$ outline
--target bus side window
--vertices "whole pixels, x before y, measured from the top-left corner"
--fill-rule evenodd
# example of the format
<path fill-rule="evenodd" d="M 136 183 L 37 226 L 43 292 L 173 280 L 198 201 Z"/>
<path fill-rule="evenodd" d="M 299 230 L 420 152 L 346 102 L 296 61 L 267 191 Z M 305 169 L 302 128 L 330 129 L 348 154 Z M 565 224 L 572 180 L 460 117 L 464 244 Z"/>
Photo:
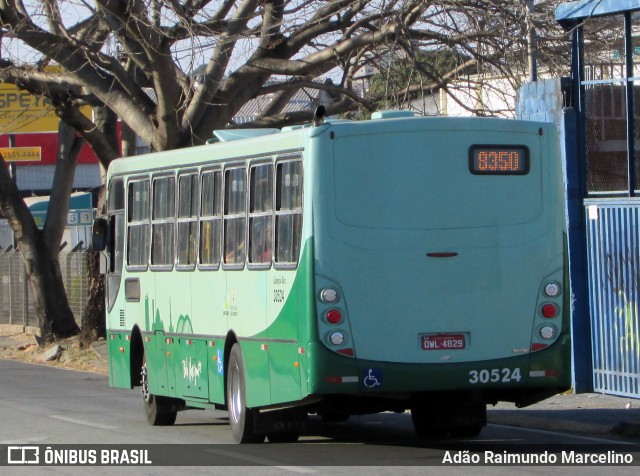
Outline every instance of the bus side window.
<path fill-rule="evenodd" d="M 222 192 L 220 171 L 204 171 L 201 177 L 201 200 L 200 223 L 200 255 L 199 253 L 200 266 L 206 268 L 218 268 L 220 261 L 220 249 L 221 223 L 222 219 L 221 212 Z"/>
<path fill-rule="evenodd" d="M 223 263 L 231 267 L 242 268 L 244 264 L 246 253 L 245 241 L 246 223 L 246 169 L 242 167 L 225 170 L 224 226 L 224 251 L 223 255 L 224 259 Z"/>
<path fill-rule="evenodd" d="M 302 224 L 303 165 L 301 161 L 288 161 L 277 163 L 276 206 L 276 251 L 275 260 L 276 264 L 291 266 L 297 264 L 300 251 Z"/>
<path fill-rule="evenodd" d="M 125 200 L 124 183 L 122 179 L 116 179 L 111 182 L 109 192 L 108 212 L 109 218 L 109 232 L 110 238 L 108 244 L 109 267 L 107 275 L 106 288 L 108 310 L 112 309 L 115 303 L 118 293 L 120 285 L 123 264 L 123 260 L 125 236 L 125 218 L 124 214 Z"/>
<path fill-rule="evenodd" d="M 127 265 L 134 267 L 142 267 L 146 268 L 148 260 L 150 246 L 149 241 L 149 191 L 150 187 L 149 180 L 138 180 L 129 182 L 128 199 L 128 213 L 127 220 L 128 224 L 127 235 Z"/>
<path fill-rule="evenodd" d="M 175 216 L 175 179 L 173 176 L 155 178 L 153 182 L 152 235 L 152 249 L 151 262 L 152 266 L 167 267 L 172 267 L 174 260 L 174 238 Z"/>
<path fill-rule="evenodd" d="M 108 210 L 109 220 L 109 240 L 108 244 L 109 264 L 109 273 L 121 273 L 123 261 L 124 216 L 124 184 L 122 179 L 116 179 L 110 184 Z"/>
<path fill-rule="evenodd" d="M 183 269 L 194 269 L 196 261 L 197 238 L 198 176 L 196 172 L 180 175 L 178 181 L 178 198 L 177 259 L 178 266 Z"/>
<path fill-rule="evenodd" d="M 272 253 L 273 219 L 273 164 L 261 164 L 252 167 L 250 177 L 250 207 L 249 230 L 249 263 L 260 265 L 270 265 Z"/>

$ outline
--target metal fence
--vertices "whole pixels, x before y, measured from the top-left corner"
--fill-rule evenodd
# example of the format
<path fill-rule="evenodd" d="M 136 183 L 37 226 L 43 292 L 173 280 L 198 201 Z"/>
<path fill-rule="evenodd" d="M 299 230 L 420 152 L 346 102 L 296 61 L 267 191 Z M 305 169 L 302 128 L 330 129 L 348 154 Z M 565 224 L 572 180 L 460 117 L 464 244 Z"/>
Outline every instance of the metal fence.
<path fill-rule="evenodd" d="M 0 324 L 9 324 L 35 326 L 39 326 L 21 254 L 17 252 L 0 253 Z M 80 327 L 82 314 L 86 303 L 88 291 L 87 262 L 87 251 L 60 254 L 60 261 L 61 271 L 70 306 L 76 321 Z"/>
<path fill-rule="evenodd" d="M 639 317 L 640 295 L 640 204 L 637 200 L 621 199 L 585 200 L 587 215 L 587 239 L 589 278 L 589 299 L 591 315 L 593 378 L 594 391 L 617 395 L 640 398 L 640 328 Z"/>

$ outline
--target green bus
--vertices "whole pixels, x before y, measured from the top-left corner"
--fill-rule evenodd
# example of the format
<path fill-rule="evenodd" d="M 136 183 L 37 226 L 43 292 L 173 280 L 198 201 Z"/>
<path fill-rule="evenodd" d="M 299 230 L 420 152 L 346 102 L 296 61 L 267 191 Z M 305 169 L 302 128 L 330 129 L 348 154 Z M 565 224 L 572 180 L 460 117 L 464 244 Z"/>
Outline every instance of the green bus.
<path fill-rule="evenodd" d="M 365 121 L 324 121 L 318 114 L 311 125 L 274 130 L 218 130 L 210 144 L 113 161 L 107 173 L 107 215 L 95 222 L 94 247 L 104 250 L 110 386 L 126 388 L 141 386 L 147 420 L 154 425 L 173 425 L 178 411 L 191 408 L 228 409 L 232 433 L 236 442 L 296 441 L 309 413 L 328 421 L 348 419 L 350 415 L 409 410 L 419 437 L 476 436 L 486 423 L 486 405 L 506 400 L 524 407 L 571 387 L 569 303 L 563 187 L 558 135 L 554 125 L 492 118 L 427 118 L 400 111 L 385 111 Z"/>

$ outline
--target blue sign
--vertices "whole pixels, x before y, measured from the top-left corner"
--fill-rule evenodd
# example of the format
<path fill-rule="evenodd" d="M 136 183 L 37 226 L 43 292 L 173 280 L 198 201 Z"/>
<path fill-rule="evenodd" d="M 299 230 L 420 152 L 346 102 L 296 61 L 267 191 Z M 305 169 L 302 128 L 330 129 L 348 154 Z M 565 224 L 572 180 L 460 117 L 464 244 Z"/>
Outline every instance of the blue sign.
<path fill-rule="evenodd" d="M 375 389 L 382 388 L 383 384 L 383 370 L 379 368 L 370 368 L 364 369 L 363 376 L 363 384 L 365 388 L 371 389 Z"/>

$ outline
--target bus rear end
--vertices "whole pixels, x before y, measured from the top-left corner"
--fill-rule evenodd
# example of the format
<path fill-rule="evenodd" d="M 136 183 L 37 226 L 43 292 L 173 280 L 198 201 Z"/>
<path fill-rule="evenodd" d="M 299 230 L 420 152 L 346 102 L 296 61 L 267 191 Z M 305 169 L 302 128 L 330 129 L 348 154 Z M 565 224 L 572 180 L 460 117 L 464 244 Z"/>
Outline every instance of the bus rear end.
<path fill-rule="evenodd" d="M 554 126 L 520 121 L 471 118 L 412 118 L 333 125 L 325 159 L 317 162 L 318 181 L 313 190 L 316 319 L 319 340 L 310 346 L 310 392 L 323 397 L 320 411 L 328 414 L 411 409 L 418 433 L 446 432 L 477 433 L 486 420 L 485 404 L 505 399 L 523 407 L 568 388 L 571 382 L 569 312 L 565 259 L 564 206 L 558 138 Z"/>

